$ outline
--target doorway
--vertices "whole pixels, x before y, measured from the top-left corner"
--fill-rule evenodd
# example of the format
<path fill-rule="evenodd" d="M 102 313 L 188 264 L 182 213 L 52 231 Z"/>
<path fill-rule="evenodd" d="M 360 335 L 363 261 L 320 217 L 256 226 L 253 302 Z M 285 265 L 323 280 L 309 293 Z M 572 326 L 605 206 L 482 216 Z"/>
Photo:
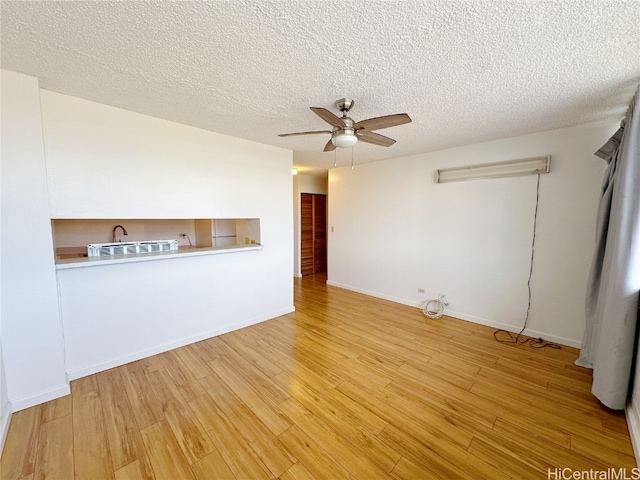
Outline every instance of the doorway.
<path fill-rule="evenodd" d="M 302 277 L 303 276 L 327 271 L 327 196 L 323 194 L 318 194 L 302 193 L 300 201 L 301 243 L 300 256 Z"/>

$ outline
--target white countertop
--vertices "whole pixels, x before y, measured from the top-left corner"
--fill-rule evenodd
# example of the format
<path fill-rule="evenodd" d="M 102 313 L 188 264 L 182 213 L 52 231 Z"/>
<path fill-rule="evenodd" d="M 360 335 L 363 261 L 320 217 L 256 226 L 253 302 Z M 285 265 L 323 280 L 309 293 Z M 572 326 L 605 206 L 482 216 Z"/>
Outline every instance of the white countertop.
<path fill-rule="evenodd" d="M 251 244 L 249 245 L 236 245 L 221 247 L 185 248 L 178 251 L 154 253 L 120 255 L 93 257 L 83 257 L 56 259 L 56 270 L 90 267 L 126 263 L 141 262 L 180 258 L 187 256 L 201 256 L 243 252 L 246 251 L 262 251 L 262 244 Z"/>

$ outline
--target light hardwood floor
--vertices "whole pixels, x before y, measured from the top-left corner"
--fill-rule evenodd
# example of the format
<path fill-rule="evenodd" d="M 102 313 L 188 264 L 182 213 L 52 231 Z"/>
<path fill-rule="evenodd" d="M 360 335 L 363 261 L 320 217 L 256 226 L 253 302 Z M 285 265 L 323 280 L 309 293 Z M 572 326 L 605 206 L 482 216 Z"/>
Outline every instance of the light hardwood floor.
<path fill-rule="evenodd" d="M 295 280 L 295 313 L 71 382 L 72 395 L 14 414 L 1 463 L 1 479 L 262 479 L 345 479 L 408 478 L 431 479 L 544 479 L 550 469 L 599 470 L 636 467 L 624 415 L 604 409 L 590 393 L 591 372 L 574 366 L 576 349 L 543 350 L 497 344 L 489 328 L 450 318 L 428 319 L 417 309 L 327 286 L 322 275 Z"/>

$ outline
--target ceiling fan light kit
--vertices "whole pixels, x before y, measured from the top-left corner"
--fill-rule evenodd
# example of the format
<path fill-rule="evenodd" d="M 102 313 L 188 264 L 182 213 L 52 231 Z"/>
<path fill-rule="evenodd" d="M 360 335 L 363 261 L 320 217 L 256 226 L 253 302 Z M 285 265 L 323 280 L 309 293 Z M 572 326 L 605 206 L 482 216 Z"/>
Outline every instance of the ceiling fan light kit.
<path fill-rule="evenodd" d="M 345 148 L 352 147 L 358 142 L 358 138 L 353 130 L 345 129 L 335 132 L 332 136 L 331 141 L 336 147 Z"/>
<path fill-rule="evenodd" d="M 331 137 L 324 148 L 323 152 L 334 151 L 337 147 L 342 148 L 352 147 L 359 141 L 376 145 L 388 147 L 394 144 L 395 140 L 372 131 L 404 124 L 411 122 L 411 118 L 405 113 L 372 118 L 356 122 L 346 115 L 354 105 L 354 101 L 345 97 L 335 102 L 336 108 L 342 112 L 342 117 L 338 117 L 328 110 L 320 107 L 310 107 L 313 112 L 333 127 L 331 131 L 314 131 L 280 134 L 281 137 L 302 135 L 331 133 Z"/>

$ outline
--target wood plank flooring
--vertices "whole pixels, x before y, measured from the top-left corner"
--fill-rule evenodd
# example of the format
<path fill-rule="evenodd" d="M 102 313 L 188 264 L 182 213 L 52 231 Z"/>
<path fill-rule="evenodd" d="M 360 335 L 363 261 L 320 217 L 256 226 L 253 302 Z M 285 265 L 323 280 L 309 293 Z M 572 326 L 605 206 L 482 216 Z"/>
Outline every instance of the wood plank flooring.
<path fill-rule="evenodd" d="M 572 365 L 578 352 L 571 348 L 538 350 L 495 343 L 490 328 L 451 318 L 427 319 L 419 310 L 325 285 L 325 276 L 316 275 L 295 280 L 295 313 L 71 382 L 72 395 L 14 413 L 0 466 L 2 479 L 117 479 L 285 479 L 547 479 L 548 469 L 599 470 L 636 467 L 624 414 L 606 410 L 590 393 L 591 372 Z"/>

